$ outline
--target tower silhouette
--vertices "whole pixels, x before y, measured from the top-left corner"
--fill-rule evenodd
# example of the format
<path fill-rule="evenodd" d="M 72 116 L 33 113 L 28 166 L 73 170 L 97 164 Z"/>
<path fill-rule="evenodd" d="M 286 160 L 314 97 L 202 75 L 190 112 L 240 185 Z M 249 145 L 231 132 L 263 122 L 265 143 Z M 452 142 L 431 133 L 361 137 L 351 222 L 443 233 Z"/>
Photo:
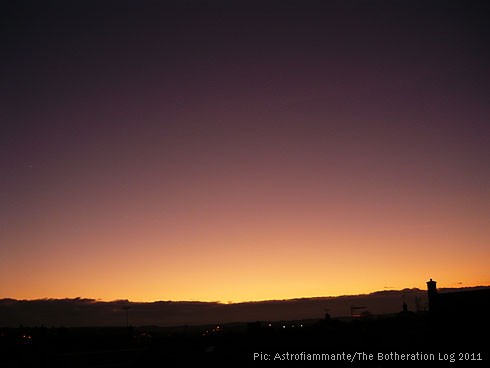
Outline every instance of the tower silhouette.
<path fill-rule="evenodd" d="M 429 312 L 434 312 L 436 308 L 437 291 L 436 282 L 431 279 L 427 282 L 428 294 L 429 308 Z"/>

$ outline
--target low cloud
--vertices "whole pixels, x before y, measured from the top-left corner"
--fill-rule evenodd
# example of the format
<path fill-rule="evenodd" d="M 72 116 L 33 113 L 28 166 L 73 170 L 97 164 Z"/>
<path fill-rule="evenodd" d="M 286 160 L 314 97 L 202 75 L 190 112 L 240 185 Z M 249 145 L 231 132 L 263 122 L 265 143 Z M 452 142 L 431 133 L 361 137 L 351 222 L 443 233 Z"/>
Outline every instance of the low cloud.
<path fill-rule="evenodd" d="M 351 306 L 362 306 L 372 314 L 380 314 L 397 313 L 402 309 L 402 302 L 406 302 L 411 310 L 426 308 L 426 291 L 417 289 L 407 289 L 403 290 L 388 290 L 362 295 L 331 297 L 305 298 L 297 299 L 224 304 L 212 302 L 161 301 L 144 303 L 121 300 L 106 302 L 83 298 L 67 299 L 20 300 L 10 299 L 0 299 L 0 326 L 7 327 L 28 326 L 69 327 L 92 326 L 125 326 L 127 317 L 130 324 L 136 326 L 171 326 L 237 322 L 292 320 L 296 319 L 323 318 L 326 312 L 333 317 L 351 316 Z"/>

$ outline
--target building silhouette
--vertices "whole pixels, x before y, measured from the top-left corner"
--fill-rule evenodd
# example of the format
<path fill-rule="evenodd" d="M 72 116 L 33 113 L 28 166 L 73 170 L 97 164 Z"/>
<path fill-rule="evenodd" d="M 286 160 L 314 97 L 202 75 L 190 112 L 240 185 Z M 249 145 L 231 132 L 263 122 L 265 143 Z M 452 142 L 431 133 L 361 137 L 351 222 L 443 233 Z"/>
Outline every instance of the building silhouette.
<path fill-rule="evenodd" d="M 429 314 L 440 317 L 449 317 L 457 315 L 459 316 L 464 315 L 476 317 L 488 318 L 488 312 L 490 309 L 490 288 L 486 288 L 456 291 L 454 292 L 439 292 L 436 287 L 437 283 L 431 279 L 427 283 L 429 310 Z"/>

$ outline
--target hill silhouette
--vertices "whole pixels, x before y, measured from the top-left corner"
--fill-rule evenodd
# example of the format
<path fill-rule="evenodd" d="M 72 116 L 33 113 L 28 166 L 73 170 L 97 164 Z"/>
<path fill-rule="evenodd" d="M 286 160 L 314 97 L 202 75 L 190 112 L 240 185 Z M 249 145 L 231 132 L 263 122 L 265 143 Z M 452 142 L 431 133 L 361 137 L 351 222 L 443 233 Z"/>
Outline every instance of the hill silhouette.
<path fill-rule="evenodd" d="M 291 320 L 323 318 L 326 312 L 332 317 L 350 317 L 355 307 L 364 307 L 359 311 L 373 315 L 395 314 L 401 311 L 404 301 L 410 311 L 423 311 L 428 309 L 427 291 L 415 288 L 409 289 L 380 291 L 368 294 L 330 297 L 303 298 L 284 300 L 275 300 L 226 304 L 214 302 L 176 301 L 132 302 L 127 300 L 101 301 L 86 298 L 25 300 L 5 299 L 0 300 L 0 327 L 33 326 L 75 327 L 104 326 L 124 326 L 128 323 L 134 326 L 165 326 L 196 325 L 237 322 Z M 479 289 L 483 287 L 439 290 L 445 292 Z"/>

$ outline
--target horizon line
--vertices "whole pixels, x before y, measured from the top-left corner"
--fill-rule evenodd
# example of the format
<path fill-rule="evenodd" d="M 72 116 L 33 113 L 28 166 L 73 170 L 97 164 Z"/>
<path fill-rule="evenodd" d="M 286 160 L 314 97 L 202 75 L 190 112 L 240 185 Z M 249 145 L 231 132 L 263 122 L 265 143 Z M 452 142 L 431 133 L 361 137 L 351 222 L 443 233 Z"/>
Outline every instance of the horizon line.
<path fill-rule="evenodd" d="M 212 300 L 175 300 L 162 300 L 144 301 L 125 299 L 117 299 L 107 300 L 100 298 L 93 298 L 77 296 L 78 297 L 48 297 L 29 299 L 21 298 L 21 299 L 6 297 L 0 298 L 0 301 L 7 300 L 12 300 L 21 302 L 44 301 L 80 300 L 84 300 L 101 303 L 111 303 L 122 302 L 139 304 L 148 303 L 148 304 L 161 302 L 180 303 L 203 303 L 229 305 L 237 304 L 258 303 L 284 301 L 292 301 L 306 299 L 336 298 L 358 296 L 370 295 L 378 293 L 389 292 L 416 291 L 426 291 L 426 289 L 421 289 L 417 287 L 397 289 L 386 287 L 385 289 L 373 291 L 368 293 L 329 295 L 319 296 L 309 296 L 289 298 L 279 299 L 267 299 L 238 301 L 231 301 L 227 302 Z M 478 288 L 490 288 L 490 284 L 488 285 L 458 286 L 448 287 L 438 287 L 438 290 L 453 289 Z"/>

